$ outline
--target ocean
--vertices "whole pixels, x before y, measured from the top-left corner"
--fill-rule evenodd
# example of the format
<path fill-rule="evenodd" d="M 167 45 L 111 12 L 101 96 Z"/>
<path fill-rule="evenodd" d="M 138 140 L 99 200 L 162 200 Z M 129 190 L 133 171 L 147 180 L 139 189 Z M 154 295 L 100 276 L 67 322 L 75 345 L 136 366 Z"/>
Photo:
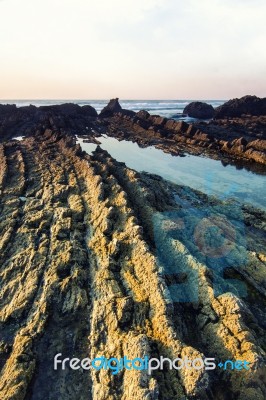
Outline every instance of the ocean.
<path fill-rule="evenodd" d="M 191 118 L 182 117 L 183 111 L 186 105 L 193 101 L 197 101 L 198 100 L 189 99 L 187 100 L 119 100 L 121 106 L 126 109 L 135 111 L 136 112 L 140 110 L 146 110 L 152 114 L 157 114 L 169 118 L 179 118 L 187 120 L 191 120 Z M 108 104 L 109 100 L 75 100 L 71 99 L 67 100 L 0 100 L 0 104 L 15 104 L 19 107 L 26 106 L 31 104 L 37 106 L 50 105 L 68 103 L 73 103 L 77 104 L 81 106 L 86 105 L 91 105 L 99 112 Z M 200 100 L 212 105 L 215 108 L 223 104 L 227 100 Z"/>

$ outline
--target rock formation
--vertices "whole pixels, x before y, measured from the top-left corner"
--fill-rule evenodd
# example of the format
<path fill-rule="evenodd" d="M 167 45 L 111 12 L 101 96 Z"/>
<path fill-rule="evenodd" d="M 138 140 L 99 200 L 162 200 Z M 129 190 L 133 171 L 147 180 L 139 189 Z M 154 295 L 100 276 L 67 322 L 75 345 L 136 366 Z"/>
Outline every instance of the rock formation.
<path fill-rule="evenodd" d="M 31 105 L 23 107 L 16 107 L 16 105 L 0 105 L 0 141 L 6 139 L 19 135 L 32 135 L 46 127 L 51 127 L 56 130 L 63 129 L 69 132 L 76 133 L 78 129 L 80 134 L 85 133 L 91 128 L 92 122 L 98 115 L 95 109 L 88 105 L 82 106 L 82 107 L 76 104 L 69 103 L 67 104 L 36 107 Z"/>
<path fill-rule="evenodd" d="M 220 119 L 228 117 L 241 117 L 242 115 L 259 116 L 266 116 L 266 98 L 259 98 L 255 96 L 248 95 L 238 99 L 238 98 L 230 100 L 224 104 L 216 108 L 214 116 L 216 119 Z"/>
<path fill-rule="evenodd" d="M 192 154 L 199 155 L 203 154 L 210 157 L 217 158 L 227 161 L 251 161 L 251 163 L 247 164 L 247 168 L 253 169 L 252 163 L 257 163 L 262 165 L 266 165 L 266 153 L 264 136 L 266 139 L 266 117 L 251 117 L 247 119 L 235 119 L 232 121 L 217 120 L 209 123 L 201 123 L 189 124 L 183 121 L 165 118 L 158 115 L 151 115 L 145 111 L 140 111 L 133 117 L 126 115 L 121 112 L 116 113 L 111 117 L 105 121 L 106 125 L 107 134 L 118 138 L 137 142 L 141 146 L 148 146 L 152 145 L 165 151 L 175 155 L 181 154 L 185 152 Z"/>
<path fill-rule="evenodd" d="M 266 162 L 265 142 L 266 138 L 266 116 L 252 116 L 240 118 L 220 119 L 213 120 L 208 123 L 200 122 L 189 124 L 183 121 L 165 118 L 159 115 L 150 115 L 147 111 L 143 110 L 136 113 L 134 111 L 122 109 L 117 99 L 112 99 L 98 117 L 96 110 L 90 106 L 81 107 L 75 104 L 65 104 L 53 106 L 45 106 L 39 107 L 31 106 L 18 108 L 13 105 L 0 106 L 0 141 L 17 136 L 30 136 L 49 128 L 54 131 L 67 133 L 73 135 L 77 134 L 86 136 L 86 139 L 95 142 L 96 137 L 104 133 L 119 138 L 136 142 L 141 146 L 148 146 L 152 145 L 166 152 L 176 155 L 187 153 L 221 159 L 226 162 L 244 162 L 247 168 L 254 170 L 260 169 L 259 165 L 265 166 Z"/>
<path fill-rule="evenodd" d="M 204 119 L 209 119 L 213 117 L 214 115 L 214 108 L 210 105 L 206 103 L 202 102 L 191 102 L 191 103 L 187 105 L 184 109 L 183 114 L 193 118 Z"/>
<path fill-rule="evenodd" d="M 265 329 L 266 260 L 265 247 L 266 214 L 256 209 L 227 202 L 221 202 L 185 187 L 174 185 L 148 173 L 140 174 L 115 161 L 109 154 L 99 148 L 90 156 L 83 153 L 71 134 L 45 129 L 21 141 L 7 141 L 0 145 L 0 352 L 0 398 L 6 400 L 123 400 L 195 399 L 206 400 L 263 400 L 266 395 L 265 350 L 266 346 Z M 53 370 L 53 357 L 59 352 L 65 357 L 141 357 L 194 358 L 215 357 L 217 361 L 234 360 L 247 360 L 250 364 L 250 370 L 234 371 L 219 368 L 211 371 L 197 370 L 159 370 L 149 375 L 144 371 L 122 371 L 115 375 L 109 370 Z M 212 254 L 213 243 L 201 234 L 210 227 L 210 215 L 212 226 L 227 233 L 224 254 Z M 168 124 L 174 132 L 176 122 L 160 121 L 159 126 Z M 189 126 L 179 125 L 187 138 Z M 152 117 L 154 127 L 158 117 Z M 242 139 L 236 146 L 244 146 Z"/>
<path fill-rule="evenodd" d="M 108 104 L 104 107 L 100 114 L 100 117 L 109 117 L 113 115 L 113 114 L 122 110 L 122 108 L 119 103 L 118 98 L 114 98 L 116 99 L 111 99 Z"/>

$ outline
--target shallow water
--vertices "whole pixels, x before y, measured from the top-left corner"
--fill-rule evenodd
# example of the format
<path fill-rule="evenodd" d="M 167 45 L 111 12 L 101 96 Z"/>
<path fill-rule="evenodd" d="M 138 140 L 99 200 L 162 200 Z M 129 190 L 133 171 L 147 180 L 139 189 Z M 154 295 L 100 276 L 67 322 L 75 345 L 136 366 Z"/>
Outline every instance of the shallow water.
<path fill-rule="evenodd" d="M 234 198 L 242 203 L 249 203 L 259 208 L 266 209 L 266 176 L 256 174 L 245 169 L 238 169 L 234 166 L 230 165 L 224 166 L 220 161 L 202 157 L 190 155 L 186 155 L 185 157 L 173 156 L 153 147 L 141 148 L 135 143 L 127 141 L 119 141 L 114 138 L 102 136 L 99 139 L 101 148 L 109 152 L 118 161 L 125 162 L 127 166 L 136 170 L 157 174 L 175 183 L 192 187 L 201 191 L 209 195 L 214 195 L 222 199 Z M 90 143 L 84 143 L 81 138 L 77 138 L 77 141 L 86 152 L 90 154 L 96 149 L 97 145 Z"/>

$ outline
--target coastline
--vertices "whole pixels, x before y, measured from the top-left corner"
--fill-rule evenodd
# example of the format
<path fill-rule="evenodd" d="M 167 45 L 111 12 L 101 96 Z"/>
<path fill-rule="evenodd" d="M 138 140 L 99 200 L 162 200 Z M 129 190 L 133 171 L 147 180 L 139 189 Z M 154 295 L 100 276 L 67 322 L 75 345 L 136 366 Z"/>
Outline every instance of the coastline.
<path fill-rule="evenodd" d="M 144 111 L 136 114 L 129 110 L 105 108 L 99 116 L 93 107 L 67 104 L 38 108 L 0 107 L 0 205 L 1 209 L 0 224 L 0 339 L 0 397 L 6 400 L 23 400 L 29 396 L 37 400 L 77 398 L 83 400 L 126 399 L 195 398 L 206 399 L 255 397 L 262 400 L 266 391 L 265 351 L 266 241 L 266 212 L 258 208 L 229 199 L 220 200 L 184 185 L 178 185 L 146 172 L 140 173 L 115 160 L 110 154 L 99 147 L 89 156 L 76 141 L 76 134 L 81 134 L 86 141 L 96 143 L 101 134 L 137 142 L 142 146 L 154 145 L 176 155 L 186 151 L 223 157 L 219 147 L 209 148 L 219 136 L 219 132 L 211 135 L 191 124 L 151 115 Z M 203 368 L 165 369 L 152 372 L 124 369 L 113 375 L 111 369 L 73 370 L 69 368 L 54 370 L 53 361 L 57 353 L 69 358 L 139 358 L 196 359 L 215 359 L 217 367 L 209 371 Z M 241 153 L 225 153 L 233 163 L 250 149 L 247 142 Z M 235 372 L 231 360 L 248 363 L 249 367 Z M 250 143 L 261 139 L 256 129 L 249 134 Z M 248 161 L 251 166 L 266 167 L 256 158 Z M 218 367 L 229 363 L 231 368 Z M 228 134 L 230 143 L 236 139 Z"/>
<path fill-rule="evenodd" d="M 106 152 L 99 149 L 91 156 L 84 154 L 71 135 L 60 134 L 46 130 L 20 142 L 8 142 L 1 146 L 1 165 L 6 165 L 1 180 L 1 286 L 1 354 L 2 370 L 0 382 L 0 394 L 4 399 L 23 398 L 29 392 L 37 399 L 42 399 L 52 392 L 64 397 L 69 394 L 84 400 L 97 395 L 97 400 L 104 400 L 116 390 L 115 397 L 126 395 L 135 399 L 161 394 L 165 399 L 180 396 L 196 396 L 207 400 L 207 393 L 244 395 L 254 386 L 263 388 L 261 376 L 265 373 L 263 363 L 265 340 L 262 329 L 265 318 L 265 269 L 264 238 L 266 213 L 246 206 L 242 208 L 230 201 L 219 201 L 185 187 L 174 185 L 154 175 L 137 173 L 116 161 Z M 206 371 L 202 370 L 159 371 L 150 376 L 144 371 L 126 371 L 116 377 L 109 371 L 86 371 L 82 374 L 69 369 L 54 371 L 50 362 L 57 353 L 83 358 L 89 355 L 91 359 L 101 355 L 107 357 L 142 357 L 146 355 L 173 358 L 215 357 L 220 360 L 246 358 L 252 369 L 237 374 L 231 370 Z M 216 254 L 208 253 L 207 247 L 197 235 L 197 229 L 207 229 L 209 212 L 212 216 L 212 223 L 229 232 L 227 248 Z M 230 233 L 232 221 L 237 239 Z M 190 241 L 194 230 L 195 242 Z M 117 389 L 117 378 L 121 389 Z"/>

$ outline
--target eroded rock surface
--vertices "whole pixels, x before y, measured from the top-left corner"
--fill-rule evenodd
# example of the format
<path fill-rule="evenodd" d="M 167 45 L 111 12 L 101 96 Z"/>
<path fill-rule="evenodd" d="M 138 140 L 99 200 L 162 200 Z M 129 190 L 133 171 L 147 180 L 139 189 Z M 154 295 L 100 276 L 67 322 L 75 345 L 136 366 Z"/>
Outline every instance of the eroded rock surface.
<path fill-rule="evenodd" d="M 265 317 L 266 265 L 265 242 L 266 216 L 262 211 L 228 202 L 221 202 L 185 187 L 170 184 L 157 176 L 138 173 L 117 162 L 106 152 L 99 148 L 91 157 L 83 153 L 72 136 L 47 130 L 19 142 L 10 140 L 0 146 L 0 388 L 0 398 L 7 400 L 39 400 L 174 399 L 230 399 L 261 400 L 265 398 Z M 110 370 L 74 371 L 68 368 L 63 371 L 53 369 L 53 359 L 56 353 L 62 353 L 64 357 L 93 358 L 97 356 L 134 358 L 143 356 L 177 358 L 215 357 L 217 362 L 229 359 L 250 361 L 250 369 L 246 371 L 214 370 L 164 370 L 148 375 L 146 371 L 123 371 L 113 376 Z M 214 244 L 207 233 L 209 228 L 225 233 L 225 243 L 221 244 L 218 233 Z"/>

